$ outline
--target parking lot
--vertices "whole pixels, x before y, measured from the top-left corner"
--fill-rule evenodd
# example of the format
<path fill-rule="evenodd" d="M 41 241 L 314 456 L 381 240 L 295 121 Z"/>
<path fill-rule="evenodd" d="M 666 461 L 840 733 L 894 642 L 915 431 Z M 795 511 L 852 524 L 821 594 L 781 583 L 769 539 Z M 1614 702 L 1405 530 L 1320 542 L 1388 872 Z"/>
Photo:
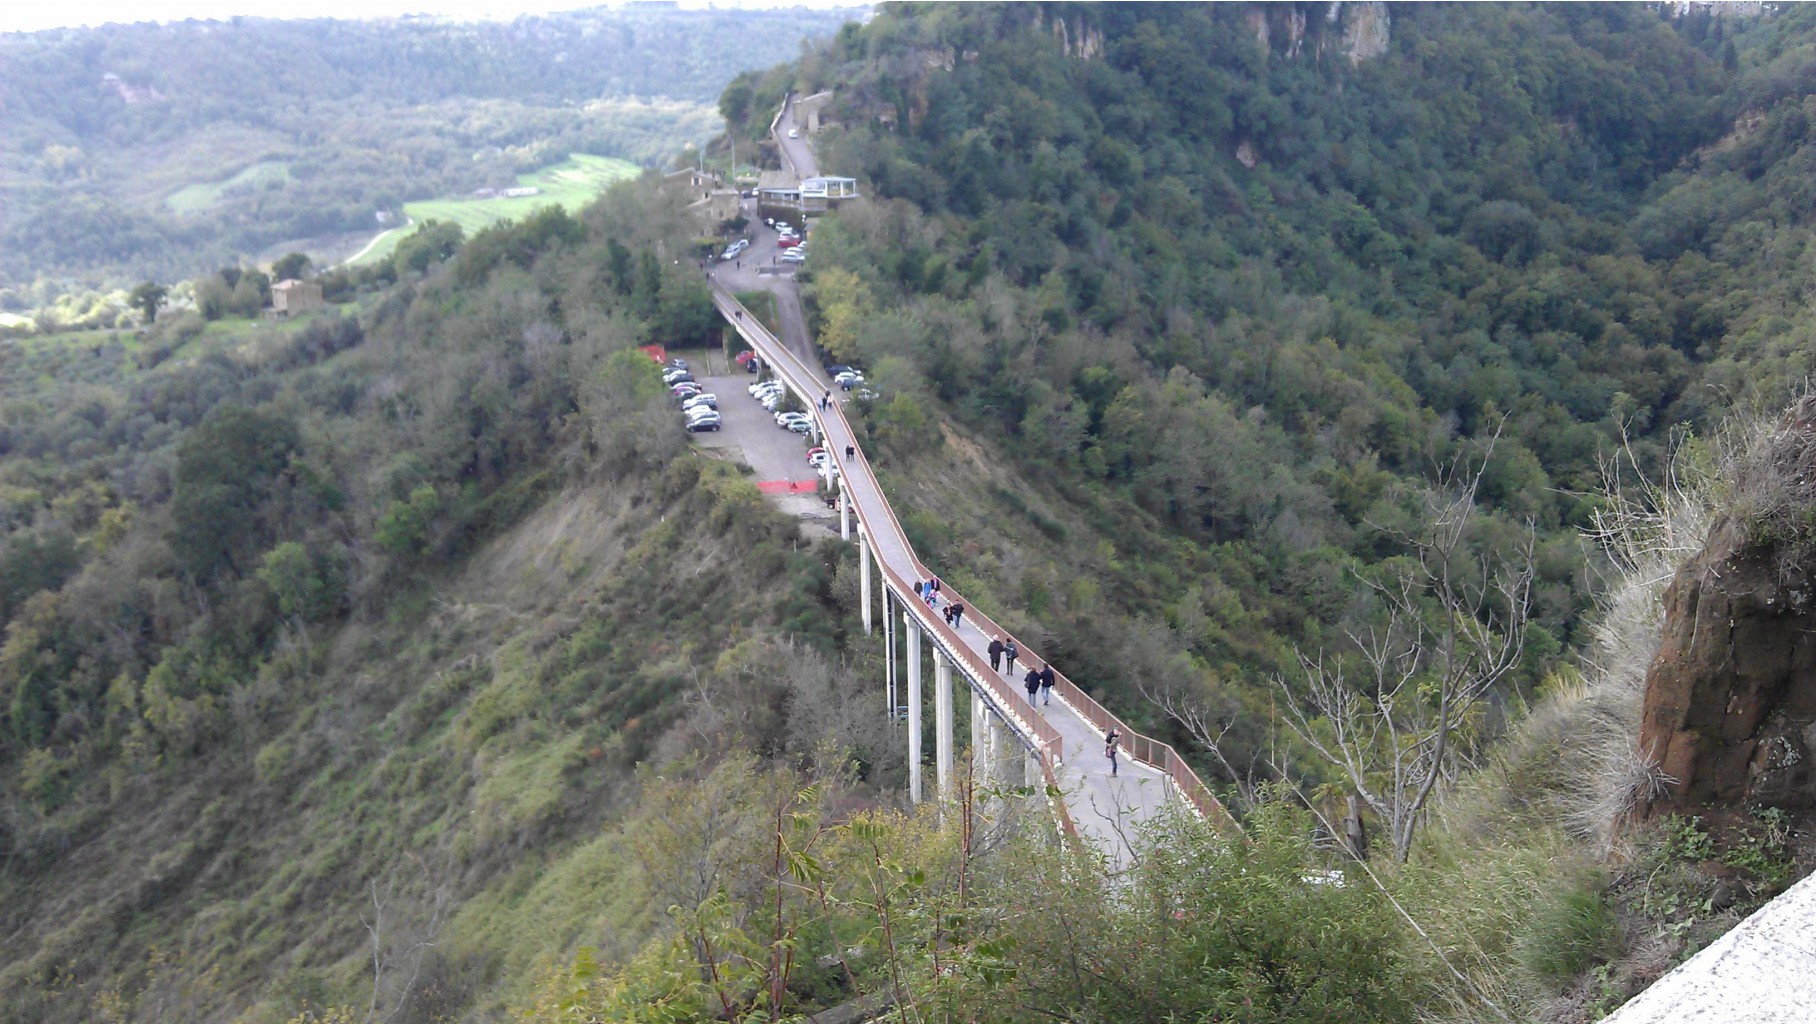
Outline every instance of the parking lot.
<path fill-rule="evenodd" d="M 746 390 L 757 377 L 744 373 L 703 373 L 696 371 L 694 375 L 708 393 L 716 395 L 723 426 L 719 431 L 690 434 L 693 443 L 705 449 L 736 450 L 755 473 L 755 480 L 777 501 L 785 511 L 806 517 L 831 519 L 835 516 L 812 490 L 819 474 L 805 462 L 809 443 L 804 436 L 777 427 L 772 414 L 764 409 Z M 779 484 L 799 485 L 803 491 L 790 493 Z"/>

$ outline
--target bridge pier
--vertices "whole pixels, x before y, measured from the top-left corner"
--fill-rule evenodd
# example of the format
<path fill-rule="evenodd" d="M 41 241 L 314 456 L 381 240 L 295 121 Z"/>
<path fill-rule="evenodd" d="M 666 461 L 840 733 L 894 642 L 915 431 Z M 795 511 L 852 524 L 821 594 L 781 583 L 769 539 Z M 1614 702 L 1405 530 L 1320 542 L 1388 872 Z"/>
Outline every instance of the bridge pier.
<path fill-rule="evenodd" d="M 937 645 L 933 649 L 935 688 L 936 771 L 938 794 L 942 801 L 950 800 L 953 795 L 954 739 L 954 720 L 952 662 L 943 651 Z"/>
<path fill-rule="evenodd" d="M 871 635 L 873 628 L 871 601 L 872 580 L 871 557 L 869 539 L 860 524 L 857 531 L 860 563 L 860 597 L 862 621 L 866 635 Z"/>
<path fill-rule="evenodd" d="M 903 620 L 907 649 L 906 666 L 907 675 L 908 739 L 908 753 L 907 758 L 910 803 L 919 803 L 923 799 L 921 773 L 922 749 L 922 695 L 921 662 L 922 630 L 911 613 L 904 609 Z"/>
<path fill-rule="evenodd" d="M 895 631 L 893 626 L 892 609 L 893 601 L 886 585 L 881 593 L 883 627 L 885 647 L 885 679 L 888 698 L 887 712 L 892 723 L 896 718 L 900 704 L 898 697 L 898 682 L 896 673 L 895 640 Z"/>
<path fill-rule="evenodd" d="M 994 773 L 987 742 L 989 713 L 983 698 L 975 689 L 968 687 L 970 698 L 970 731 L 974 785 L 987 788 L 994 784 Z"/>
<path fill-rule="evenodd" d="M 840 534 L 842 540 L 849 540 L 851 536 L 852 525 L 851 508 L 851 498 L 842 472 L 835 475 L 839 496 L 840 524 Z"/>

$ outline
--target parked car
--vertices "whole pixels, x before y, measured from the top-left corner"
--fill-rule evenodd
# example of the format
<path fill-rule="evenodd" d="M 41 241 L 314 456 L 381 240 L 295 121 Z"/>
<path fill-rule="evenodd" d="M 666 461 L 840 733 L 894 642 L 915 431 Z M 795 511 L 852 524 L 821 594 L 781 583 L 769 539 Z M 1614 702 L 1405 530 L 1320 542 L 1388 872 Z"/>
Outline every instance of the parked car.
<path fill-rule="evenodd" d="M 735 259 L 748 249 L 750 242 L 746 239 L 740 239 L 727 246 L 720 256 L 720 261 L 730 261 Z"/>
<path fill-rule="evenodd" d="M 878 392 L 868 387 L 863 387 L 856 389 L 853 393 L 855 398 L 861 401 L 873 401 L 880 397 Z"/>
<path fill-rule="evenodd" d="M 670 359 L 669 364 L 670 369 L 689 370 L 689 363 L 683 358 L 675 357 Z"/>
<path fill-rule="evenodd" d="M 753 374 L 762 372 L 763 366 L 762 361 L 758 358 L 752 358 L 745 363 L 745 368 L 747 372 Z"/>
<path fill-rule="evenodd" d="M 793 249 L 801 244 L 800 238 L 794 236 L 785 234 L 779 235 L 776 243 L 778 248 L 789 249 Z"/>
<path fill-rule="evenodd" d="M 811 422 L 811 418 L 804 413 L 789 411 L 775 413 L 775 418 L 778 426 L 786 426 L 791 423 L 799 421 L 802 422 Z"/>
<path fill-rule="evenodd" d="M 807 420 L 804 419 L 800 420 L 793 420 L 786 424 L 784 428 L 796 433 L 804 435 L 810 433 L 813 429 L 811 423 Z"/>
<path fill-rule="evenodd" d="M 716 408 L 702 405 L 689 408 L 683 408 L 683 414 L 688 418 L 695 418 L 705 415 L 718 415 Z"/>
<path fill-rule="evenodd" d="M 671 390 L 671 394 L 679 401 L 683 401 L 698 394 L 702 393 L 703 389 L 698 384 L 692 383 L 675 385 Z"/>
<path fill-rule="evenodd" d="M 815 446 L 807 449 L 806 456 L 811 460 L 814 455 L 819 454 L 825 454 L 827 450 L 822 446 Z"/>
<path fill-rule="evenodd" d="M 855 374 L 837 382 L 843 390 L 848 392 L 852 391 L 856 388 L 865 384 L 865 378 L 860 374 Z"/>
<path fill-rule="evenodd" d="M 799 137 L 799 129 L 791 127 L 787 132 L 787 137 L 791 139 L 795 139 Z"/>
<path fill-rule="evenodd" d="M 843 364 L 837 364 L 826 367 L 825 372 L 831 377 L 836 377 L 838 374 L 850 372 L 859 372 L 854 367 Z"/>
<path fill-rule="evenodd" d="M 693 382 L 694 378 L 687 370 L 673 369 L 663 373 L 663 382 L 670 386 L 680 383 Z"/>
<path fill-rule="evenodd" d="M 786 249 L 778 258 L 782 263 L 793 264 L 804 264 L 806 261 L 806 254 L 799 248 Z"/>
<path fill-rule="evenodd" d="M 684 411 L 700 408 L 716 410 L 718 406 L 716 396 L 709 393 L 700 393 L 683 399 L 682 406 Z"/>
<path fill-rule="evenodd" d="M 820 450 L 809 456 L 807 460 L 809 465 L 815 469 L 819 469 L 825 466 L 830 460 L 829 456 L 824 450 Z"/>
<path fill-rule="evenodd" d="M 835 383 L 844 384 L 855 380 L 860 382 L 864 379 L 861 372 L 853 369 L 847 369 L 832 376 Z"/>
<path fill-rule="evenodd" d="M 717 415 L 707 417 L 702 417 L 690 420 L 686 425 L 686 429 L 691 432 L 718 431 L 722 428 L 722 421 Z"/>

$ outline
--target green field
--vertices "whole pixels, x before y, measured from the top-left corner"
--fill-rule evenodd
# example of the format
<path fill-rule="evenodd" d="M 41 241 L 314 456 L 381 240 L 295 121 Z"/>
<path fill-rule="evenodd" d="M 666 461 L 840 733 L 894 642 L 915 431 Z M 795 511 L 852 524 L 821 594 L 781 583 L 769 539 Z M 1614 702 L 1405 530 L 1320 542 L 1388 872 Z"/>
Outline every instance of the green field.
<path fill-rule="evenodd" d="M 216 205 L 225 191 L 240 186 L 254 186 L 277 182 L 287 182 L 292 180 L 288 164 L 282 161 L 260 161 L 221 181 L 190 185 L 177 190 L 165 199 L 165 205 L 173 212 L 180 214 L 197 213 Z"/>
<path fill-rule="evenodd" d="M 521 219 L 539 208 L 555 202 L 573 211 L 588 203 L 613 182 L 636 175 L 641 169 L 630 161 L 587 154 L 571 154 L 568 160 L 517 177 L 516 185 L 541 188 L 541 193 L 530 197 L 479 199 L 464 198 L 425 200 L 405 203 L 404 210 L 414 225 L 431 219 L 459 224 L 467 236 L 501 220 Z M 349 263 L 355 265 L 367 264 L 387 257 L 408 228 L 390 229 Z"/>

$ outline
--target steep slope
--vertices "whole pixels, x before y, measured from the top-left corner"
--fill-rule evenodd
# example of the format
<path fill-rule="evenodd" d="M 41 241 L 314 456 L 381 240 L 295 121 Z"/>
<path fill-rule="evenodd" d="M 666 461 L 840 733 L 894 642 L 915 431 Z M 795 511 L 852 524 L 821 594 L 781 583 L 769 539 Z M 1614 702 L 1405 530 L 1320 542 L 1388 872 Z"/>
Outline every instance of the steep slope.
<path fill-rule="evenodd" d="M 394 1020 L 478 1013 L 516 996 L 543 965 L 582 943 L 628 952 L 663 918 L 616 823 L 638 807 L 637 763 L 653 759 L 685 779 L 688 755 L 748 747 L 807 762 L 829 741 L 881 781 L 875 727 L 825 710 L 842 679 L 829 562 L 730 465 L 690 453 L 643 340 L 696 341 L 703 290 L 652 251 L 679 242 L 680 214 L 651 180 L 625 186 L 580 222 L 556 213 L 480 235 L 448 264 L 431 258 L 392 287 L 370 278 L 360 304 L 295 325 L 172 317 L 129 359 L 117 339 L 77 348 L 62 338 L 8 350 L 0 470 L 6 530 L 0 549 L 0 767 L 0 1017 L 24 1020 L 285 1020 L 298 1011 L 377 1001 Z"/>

